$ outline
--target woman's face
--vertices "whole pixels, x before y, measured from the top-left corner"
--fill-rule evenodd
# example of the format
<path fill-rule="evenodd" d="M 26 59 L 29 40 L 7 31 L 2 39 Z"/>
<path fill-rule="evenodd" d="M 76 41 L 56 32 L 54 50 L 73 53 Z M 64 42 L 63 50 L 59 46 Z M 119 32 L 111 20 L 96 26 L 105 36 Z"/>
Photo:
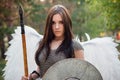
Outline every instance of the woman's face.
<path fill-rule="evenodd" d="M 56 14 L 53 16 L 52 23 L 52 30 L 55 36 L 55 38 L 59 39 L 63 39 L 64 37 L 64 26 L 61 15 L 60 14 Z"/>

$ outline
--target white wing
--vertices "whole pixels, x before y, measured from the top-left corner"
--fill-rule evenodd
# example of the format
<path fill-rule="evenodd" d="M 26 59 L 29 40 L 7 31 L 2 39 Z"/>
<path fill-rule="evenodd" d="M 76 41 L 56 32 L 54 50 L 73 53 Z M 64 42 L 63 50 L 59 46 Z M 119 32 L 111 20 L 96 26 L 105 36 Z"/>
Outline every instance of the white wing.
<path fill-rule="evenodd" d="M 83 42 L 81 43 L 84 49 L 84 52 L 85 60 L 89 62 L 95 66 L 100 72 L 103 78 L 103 80 L 120 80 L 120 62 L 118 58 L 118 54 L 119 54 L 118 50 L 116 48 L 117 44 L 113 42 L 113 39 L 109 37 L 106 37 L 102 38 L 96 38 L 86 42 Z"/>
<path fill-rule="evenodd" d="M 86 60 L 95 66 L 100 72 L 104 80 L 119 80 L 120 78 L 120 62 L 118 58 L 118 55 L 119 53 L 116 48 L 117 44 L 114 43 L 112 38 L 111 38 L 105 37 L 107 38 L 96 38 L 92 40 L 85 42 L 80 43 L 83 45 L 85 56 L 85 60 Z M 24 73 L 23 58 L 23 54 L 21 34 L 21 29 L 19 26 L 15 31 L 15 32 L 16 33 L 12 34 L 13 38 L 10 42 L 10 47 L 9 47 L 7 52 L 5 53 L 7 57 L 6 58 L 7 62 L 5 67 L 4 70 L 4 79 L 7 80 L 19 80 L 22 78 L 20 77 L 24 75 Z M 42 35 L 40 35 L 33 29 L 27 26 L 25 26 L 26 38 L 27 52 L 29 74 L 30 73 L 35 69 L 36 69 L 36 65 L 34 59 L 34 55 L 38 46 L 39 42 L 42 37 Z"/>
<path fill-rule="evenodd" d="M 16 29 L 14 34 L 12 34 L 13 39 L 8 43 L 10 43 L 10 47 L 8 49 L 6 53 L 5 52 L 7 62 L 5 67 L 3 71 L 4 71 L 4 75 L 3 75 L 5 80 L 21 80 L 21 78 L 24 74 L 24 69 L 23 54 L 22 42 L 21 33 L 21 29 L 20 27 L 16 27 L 18 28 Z M 33 29 L 31 27 L 25 26 L 25 30 L 26 42 L 27 51 L 28 65 L 28 70 L 30 74 L 33 70 L 37 69 L 36 68 L 36 66 L 35 62 L 34 57 L 36 50 L 38 47 L 39 42 L 42 37 L 42 35 L 40 35 Z"/>
<path fill-rule="evenodd" d="M 88 33 L 85 33 L 85 35 L 88 41 L 90 40 L 90 37 Z"/>

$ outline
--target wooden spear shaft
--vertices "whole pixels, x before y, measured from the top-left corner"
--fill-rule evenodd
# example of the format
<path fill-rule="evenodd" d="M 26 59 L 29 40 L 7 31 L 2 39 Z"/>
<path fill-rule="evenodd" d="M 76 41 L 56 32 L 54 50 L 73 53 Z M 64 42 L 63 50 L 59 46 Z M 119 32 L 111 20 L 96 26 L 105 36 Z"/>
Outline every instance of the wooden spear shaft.
<path fill-rule="evenodd" d="M 24 28 L 23 17 L 23 10 L 21 6 L 19 6 L 19 10 L 20 20 L 21 30 L 22 40 L 23 52 L 24 66 L 24 72 L 26 77 L 28 77 L 28 68 L 27 57 L 26 44 L 25 32 Z"/>

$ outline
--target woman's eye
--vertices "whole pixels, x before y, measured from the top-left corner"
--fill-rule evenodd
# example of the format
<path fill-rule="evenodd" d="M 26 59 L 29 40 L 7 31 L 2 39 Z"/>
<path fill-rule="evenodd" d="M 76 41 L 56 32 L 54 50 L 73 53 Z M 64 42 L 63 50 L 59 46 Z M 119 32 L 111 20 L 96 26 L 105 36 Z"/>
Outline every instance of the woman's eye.
<path fill-rule="evenodd" d="M 63 24 L 63 21 L 60 21 L 60 24 Z"/>
<path fill-rule="evenodd" d="M 52 21 L 52 24 L 54 24 L 56 23 Z"/>

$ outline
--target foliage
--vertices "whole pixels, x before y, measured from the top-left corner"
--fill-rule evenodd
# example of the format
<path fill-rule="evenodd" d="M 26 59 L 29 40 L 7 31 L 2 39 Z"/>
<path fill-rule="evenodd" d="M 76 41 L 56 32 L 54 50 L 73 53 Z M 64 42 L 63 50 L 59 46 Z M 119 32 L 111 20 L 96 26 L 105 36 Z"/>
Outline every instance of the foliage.
<path fill-rule="evenodd" d="M 8 35 L 6 34 L 11 34 L 13 32 L 13 28 L 8 28 L 10 27 L 2 26 L 4 27 L 0 27 L 0 40 L 1 40 L 6 36 Z"/>
<path fill-rule="evenodd" d="M 119 6 L 120 8 L 120 0 L 103 0 L 105 1 L 100 0 L 100 1 L 102 4 L 103 11 L 105 14 L 107 21 L 107 28 L 112 31 L 114 32 L 118 30 L 120 30 L 120 11 Z"/>
<path fill-rule="evenodd" d="M 6 60 L 0 59 L 0 80 L 3 80 L 3 71 L 2 71 L 4 67 L 6 62 L 4 61 Z"/>
<path fill-rule="evenodd" d="M 104 19 L 104 15 L 102 13 L 101 4 L 97 2 L 92 0 L 93 1 L 87 0 L 81 0 L 75 3 L 77 4 L 76 9 L 75 7 L 72 15 L 73 22 L 73 26 L 76 27 L 72 30 L 74 30 L 75 34 L 79 34 L 79 36 L 83 36 L 86 34 L 83 34 L 87 32 L 91 37 L 92 38 L 99 36 L 100 36 L 101 31 L 102 32 L 105 32 L 106 31 L 106 27 Z"/>
<path fill-rule="evenodd" d="M 70 11 L 72 17 L 73 25 L 73 30 L 75 34 L 84 35 L 85 32 L 89 33 L 92 37 L 94 37 L 99 36 L 100 32 L 104 32 L 108 29 L 112 31 L 118 30 L 119 28 L 120 22 L 119 24 L 120 16 L 119 12 L 120 1 L 118 0 L 64 0 L 66 1 L 61 0 L 57 1 L 53 0 L 45 0 L 44 2 L 40 2 L 40 0 L 22 0 L 8 1 L 6 0 L 6 2 L 3 0 L 2 1 L 0 5 L 1 5 L 0 12 L 1 10 L 2 14 L 0 14 L 1 19 L 3 18 L 5 19 L 1 20 L 2 22 L 1 24 L 6 23 L 8 27 L 10 21 L 6 22 L 3 20 L 12 20 L 11 24 L 13 24 L 10 26 L 15 26 L 19 24 L 19 21 L 18 8 L 17 8 L 19 4 L 22 4 L 24 9 L 24 20 L 25 24 L 31 26 L 41 33 L 43 33 L 43 29 L 45 25 L 45 21 L 47 13 L 47 12 L 52 5 L 57 4 L 62 4 L 66 6 Z M 94 31 L 96 32 L 92 33 L 94 29 Z M 10 5 L 11 5 L 12 5 L 11 8 Z M 10 8 L 9 10 L 9 6 Z M 3 10 L 4 8 L 4 12 Z M 9 15 L 8 13 L 9 11 Z M 11 4 L 8 4 L 9 3 Z M 102 27 L 104 28 L 101 28 Z"/>

